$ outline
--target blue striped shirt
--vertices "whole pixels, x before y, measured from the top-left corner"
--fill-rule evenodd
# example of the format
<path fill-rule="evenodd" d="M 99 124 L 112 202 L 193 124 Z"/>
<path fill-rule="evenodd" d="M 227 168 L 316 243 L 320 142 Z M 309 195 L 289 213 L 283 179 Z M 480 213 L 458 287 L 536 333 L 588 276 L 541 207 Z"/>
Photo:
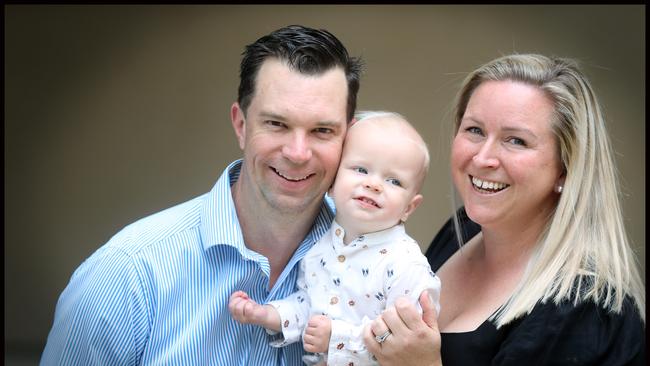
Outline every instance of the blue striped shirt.
<path fill-rule="evenodd" d="M 269 347 L 270 337 L 262 327 L 239 324 L 231 318 L 227 308 L 229 296 L 236 290 L 242 290 L 259 303 L 283 298 L 295 291 L 299 260 L 330 226 L 334 214 L 329 202 L 324 203 L 311 231 L 300 245 L 272 289 L 268 290 L 270 267 L 267 258 L 245 247 L 230 188 L 239 176 L 242 161 L 236 161 L 229 165 L 210 192 L 186 202 L 140 220 L 124 228 L 81 264 L 58 300 L 54 321 L 41 361 L 42 365 L 301 365 L 303 352 L 301 342 L 282 348 Z"/>

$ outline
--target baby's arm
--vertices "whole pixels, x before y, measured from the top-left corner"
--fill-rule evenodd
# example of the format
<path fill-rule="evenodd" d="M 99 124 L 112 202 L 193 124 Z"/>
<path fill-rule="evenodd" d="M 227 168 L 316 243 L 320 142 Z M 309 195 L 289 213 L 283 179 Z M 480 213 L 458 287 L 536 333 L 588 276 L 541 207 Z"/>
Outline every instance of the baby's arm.
<path fill-rule="evenodd" d="M 420 312 L 422 311 L 418 299 L 423 292 L 427 292 L 436 309 L 436 314 L 440 313 L 440 279 L 431 271 L 431 267 L 426 263 L 412 263 L 407 266 L 397 266 L 395 269 L 395 274 L 392 279 L 388 282 L 390 290 L 386 294 L 386 307 L 392 306 L 397 298 L 402 296 L 406 297 L 417 307 Z"/>
<path fill-rule="evenodd" d="M 305 332 L 303 338 L 303 343 L 305 351 L 315 353 L 323 353 L 327 352 L 329 346 L 331 334 L 332 326 L 331 320 L 327 316 L 321 315 L 316 315 L 311 317 L 305 329 Z"/>
<path fill-rule="evenodd" d="M 327 347 L 328 359 L 328 364 L 347 364 L 351 361 L 355 364 L 361 364 L 365 365 L 376 364 L 376 361 L 373 361 L 373 355 L 367 349 L 363 341 L 363 329 L 372 321 L 365 315 L 360 323 L 352 323 L 338 319 L 331 321 L 331 333 Z"/>
<path fill-rule="evenodd" d="M 267 329 L 277 332 L 281 331 L 281 321 L 279 313 L 273 306 L 267 305 L 261 305 L 250 299 L 246 293 L 242 291 L 237 291 L 231 295 L 228 308 L 233 318 L 241 323 L 259 325 Z"/>
<path fill-rule="evenodd" d="M 393 306 L 395 300 L 399 297 L 406 297 L 421 311 L 418 300 L 420 295 L 424 292 L 428 293 L 435 307 L 437 314 L 440 310 L 439 299 L 441 284 L 439 279 L 430 268 L 427 262 L 424 260 L 419 263 L 403 263 L 394 267 L 394 275 L 387 281 L 387 286 L 390 290 L 386 292 L 386 308 Z"/>

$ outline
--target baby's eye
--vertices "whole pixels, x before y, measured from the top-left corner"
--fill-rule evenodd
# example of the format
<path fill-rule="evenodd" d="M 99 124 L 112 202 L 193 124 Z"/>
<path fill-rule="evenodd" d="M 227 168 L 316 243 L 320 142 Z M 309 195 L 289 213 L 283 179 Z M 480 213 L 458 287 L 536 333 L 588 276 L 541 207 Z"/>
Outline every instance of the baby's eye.
<path fill-rule="evenodd" d="M 397 186 L 401 187 L 402 185 L 401 183 L 398 179 L 394 178 L 389 178 L 388 181 L 389 183 L 394 185 Z"/>
<path fill-rule="evenodd" d="M 355 171 L 362 174 L 367 174 L 368 172 L 366 168 L 362 167 L 355 167 L 354 170 Z"/>

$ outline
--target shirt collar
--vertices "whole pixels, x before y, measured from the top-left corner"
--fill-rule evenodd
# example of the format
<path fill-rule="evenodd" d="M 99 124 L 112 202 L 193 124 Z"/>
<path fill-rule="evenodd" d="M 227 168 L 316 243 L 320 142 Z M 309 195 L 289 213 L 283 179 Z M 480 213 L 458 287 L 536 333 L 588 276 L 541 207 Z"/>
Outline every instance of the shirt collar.
<path fill-rule="evenodd" d="M 201 224 L 200 228 L 204 249 L 223 244 L 232 246 L 236 248 L 245 248 L 242 231 L 238 219 L 236 210 L 231 192 L 231 185 L 237 181 L 241 171 L 242 159 L 233 162 L 226 168 L 209 193 L 206 195 L 201 215 Z"/>
<path fill-rule="evenodd" d="M 227 245 L 236 248 L 243 256 L 253 259 L 258 255 L 246 248 L 232 195 L 231 187 L 239 177 L 243 161 L 239 159 L 228 165 L 210 192 L 206 195 L 201 216 L 201 224 L 200 228 L 203 241 L 203 246 L 205 250 L 217 245 Z M 294 254 L 294 258 L 299 259 L 303 257 L 305 252 L 328 230 L 334 217 L 333 203 L 331 199 L 324 199 L 320 210 L 310 231 Z"/>
<path fill-rule="evenodd" d="M 372 246 L 381 244 L 398 239 L 402 238 L 406 235 L 404 224 L 400 223 L 387 229 L 362 235 L 354 239 L 347 247 L 355 247 L 359 245 Z M 343 240 L 345 234 L 345 230 L 335 219 L 332 223 L 331 233 L 328 235 L 331 235 L 332 243 L 336 243 L 336 246 L 345 246 Z"/>

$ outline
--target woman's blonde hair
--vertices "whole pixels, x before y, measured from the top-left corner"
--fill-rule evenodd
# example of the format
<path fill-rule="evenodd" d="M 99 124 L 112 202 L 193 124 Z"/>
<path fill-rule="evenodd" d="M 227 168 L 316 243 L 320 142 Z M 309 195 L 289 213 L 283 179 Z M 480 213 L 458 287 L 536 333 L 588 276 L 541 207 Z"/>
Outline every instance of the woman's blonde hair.
<path fill-rule="evenodd" d="M 555 112 L 552 127 L 558 142 L 559 155 L 565 171 L 565 182 L 556 208 L 549 220 L 519 284 L 508 300 L 492 317 L 499 327 L 531 311 L 536 304 L 550 300 L 556 303 L 567 300 L 575 302 L 592 301 L 613 312 L 620 312 L 626 295 L 634 300 L 641 318 L 645 323 L 645 291 L 634 254 L 630 247 L 623 222 L 616 171 L 611 146 L 599 103 L 590 84 L 573 60 L 532 54 L 516 54 L 502 57 L 481 66 L 466 78 L 458 95 L 454 116 L 454 135 L 458 129 L 471 95 L 480 84 L 486 81 L 516 81 L 539 87 L 553 103 Z M 460 232 L 456 218 L 456 230 Z"/>

